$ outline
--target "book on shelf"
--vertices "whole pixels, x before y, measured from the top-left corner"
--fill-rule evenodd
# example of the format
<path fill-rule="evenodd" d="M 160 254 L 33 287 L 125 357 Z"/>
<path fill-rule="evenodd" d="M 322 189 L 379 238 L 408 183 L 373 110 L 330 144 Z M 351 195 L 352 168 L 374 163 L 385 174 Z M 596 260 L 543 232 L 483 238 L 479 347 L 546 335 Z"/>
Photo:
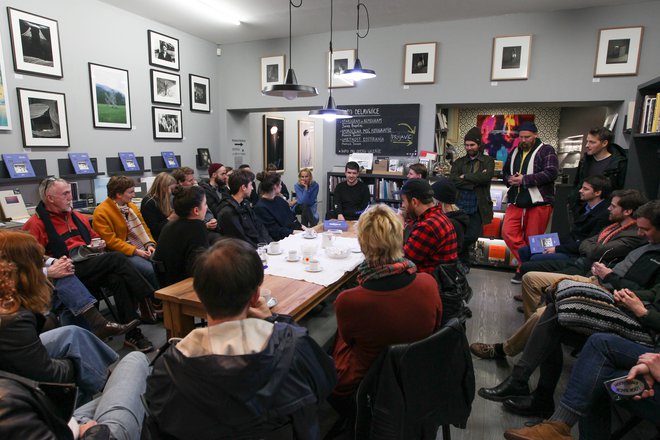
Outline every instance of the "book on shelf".
<path fill-rule="evenodd" d="M 660 93 L 653 95 L 646 95 L 644 98 L 641 112 L 639 131 L 640 134 L 655 133 L 660 131 Z"/>
<path fill-rule="evenodd" d="M 388 172 L 388 166 L 389 158 L 378 158 L 374 160 L 372 173 L 376 174 L 380 174 Z"/>
<path fill-rule="evenodd" d="M 68 155 L 73 167 L 75 174 L 95 174 L 95 170 L 91 161 L 89 157 L 88 153 L 69 153 Z"/>
<path fill-rule="evenodd" d="M 167 169 L 174 169 L 179 168 L 179 165 L 174 152 L 170 151 L 165 151 L 160 153 Z"/>
<path fill-rule="evenodd" d="M 28 154 L 1 154 L 11 178 L 21 178 L 36 177 L 31 163 L 27 155 Z"/>
<path fill-rule="evenodd" d="M 133 152 L 120 152 L 119 155 L 122 164 L 125 171 L 140 171 L 139 164 Z"/>
<path fill-rule="evenodd" d="M 14 221 L 23 223 L 28 220 L 30 216 L 20 192 L 16 190 L 4 190 L 0 192 L 0 207 L 3 221 Z"/>

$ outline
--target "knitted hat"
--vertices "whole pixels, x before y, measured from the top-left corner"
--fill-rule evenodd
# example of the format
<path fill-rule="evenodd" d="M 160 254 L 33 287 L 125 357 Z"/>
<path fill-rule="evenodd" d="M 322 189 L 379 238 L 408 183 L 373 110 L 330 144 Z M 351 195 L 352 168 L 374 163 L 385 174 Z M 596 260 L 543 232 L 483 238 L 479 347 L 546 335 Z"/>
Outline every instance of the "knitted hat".
<path fill-rule="evenodd" d="M 535 133 L 539 132 L 537 126 L 532 122 L 523 122 L 518 128 L 518 132 L 525 131 L 529 131 Z"/>
<path fill-rule="evenodd" d="M 416 179 L 410 179 L 406 181 L 399 192 L 399 194 L 405 194 L 409 199 L 416 198 L 421 201 L 425 200 L 433 196 L 433 191 L 428 181 L 424 179 Z"/>
<path fill-rule="evenodd" d="M 464 138 L 464 142 L 466 142 L 470 141 L 476 143 L 477 145 L 481 145 L 481 132 L 479 128 L 477 127 L 473 127 L 466 133 Z"/>
<path fill-rule="evenodd" d="M 457 197 L 457 192 L 456 187 L 450 179 L 446 177 L 439 177 L 437 181 L 433 183 L 432 188 L 434 194 L 434 198 L 439 201 L 448 204 L 455 204 Z"/>
<path fill-rule="evenodd" d="M 209 165 L 208 170 L 209 177 L 224 165 L 220 164 L 221 163 L 211 163 L 213 164 Z"/>

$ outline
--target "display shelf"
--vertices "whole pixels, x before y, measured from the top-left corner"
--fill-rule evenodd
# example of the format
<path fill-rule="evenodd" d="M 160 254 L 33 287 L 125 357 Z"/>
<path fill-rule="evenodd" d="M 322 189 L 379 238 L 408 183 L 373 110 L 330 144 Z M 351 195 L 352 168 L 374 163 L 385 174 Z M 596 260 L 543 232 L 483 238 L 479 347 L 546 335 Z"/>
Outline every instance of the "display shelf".
<path fill-rule="evenodd" d="M 628 165 L 626 187 L 638 187 L 643 190 L 648 198 L 652 199 L 656 199 L 660 193 L 660 173 L 657 172 L 657 166 L 660 161 L 660 133 L 639 133 L 645 96 L 660 93 L 660 76 L 654 79 L 638 86 L 636 94 L 635 107 L 635 111 L 633 119 L 633 134 L 630 140 L 629 164 Z M 637 166 L 640 173 L 635 173 Z"/>
<path fill-rule="evenodd" d="M 106 174 L 103 172 L 98 172 L 98 166 L 96 158 L 89 158 L 94 168 L 97 172 L 93 173 L 85 174 L 76 174 L 70 159 L 66 158 L 58 158 L 58 169 L 59 177 L 66 180 L 74 180 L 93 179 L 98 176 L 102 176 Z"/>
<path fill-rule="evenodd" d="M 29 183 L 40 182 L 48 176 L 46 164 L 46 159 L 30 159 L 33 169 L 35 173 L 35 177 L 11 178 L 4 162 L 0 160 L 0 185 L 4 186 L 23 183 Z"/>

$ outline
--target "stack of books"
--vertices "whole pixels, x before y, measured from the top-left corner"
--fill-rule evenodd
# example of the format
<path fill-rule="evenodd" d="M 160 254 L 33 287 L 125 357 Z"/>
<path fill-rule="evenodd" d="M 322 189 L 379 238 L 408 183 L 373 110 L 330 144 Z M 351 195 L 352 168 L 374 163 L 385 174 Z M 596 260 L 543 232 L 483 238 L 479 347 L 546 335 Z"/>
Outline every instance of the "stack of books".
<path fill-rule="evenodd" d="M 644 98 L 640 120 L 639 134 L 660 132 L 660 93 L 653 95 L 646 95 Z"/>

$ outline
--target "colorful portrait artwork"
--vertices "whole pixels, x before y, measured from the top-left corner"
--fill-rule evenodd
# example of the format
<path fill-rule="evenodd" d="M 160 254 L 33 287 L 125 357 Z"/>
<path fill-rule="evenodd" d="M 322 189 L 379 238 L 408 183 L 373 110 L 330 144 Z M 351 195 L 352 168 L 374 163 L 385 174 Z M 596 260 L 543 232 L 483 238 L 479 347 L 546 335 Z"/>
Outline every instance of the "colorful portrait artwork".
<path fill-rule="evenodd" d="M 509 153 L 519 144 L 518 131 L 518 127 L 524 122 L 534 122 L 535 116 L 532 114 L 521 115 L 511 114 L 493 114 L 489 115 L 477 115 L 477 127 L 480 128 L 482 136 L 482 144 L 484 147 L 484 152 L 497 160 L 505 161 Z"/>

